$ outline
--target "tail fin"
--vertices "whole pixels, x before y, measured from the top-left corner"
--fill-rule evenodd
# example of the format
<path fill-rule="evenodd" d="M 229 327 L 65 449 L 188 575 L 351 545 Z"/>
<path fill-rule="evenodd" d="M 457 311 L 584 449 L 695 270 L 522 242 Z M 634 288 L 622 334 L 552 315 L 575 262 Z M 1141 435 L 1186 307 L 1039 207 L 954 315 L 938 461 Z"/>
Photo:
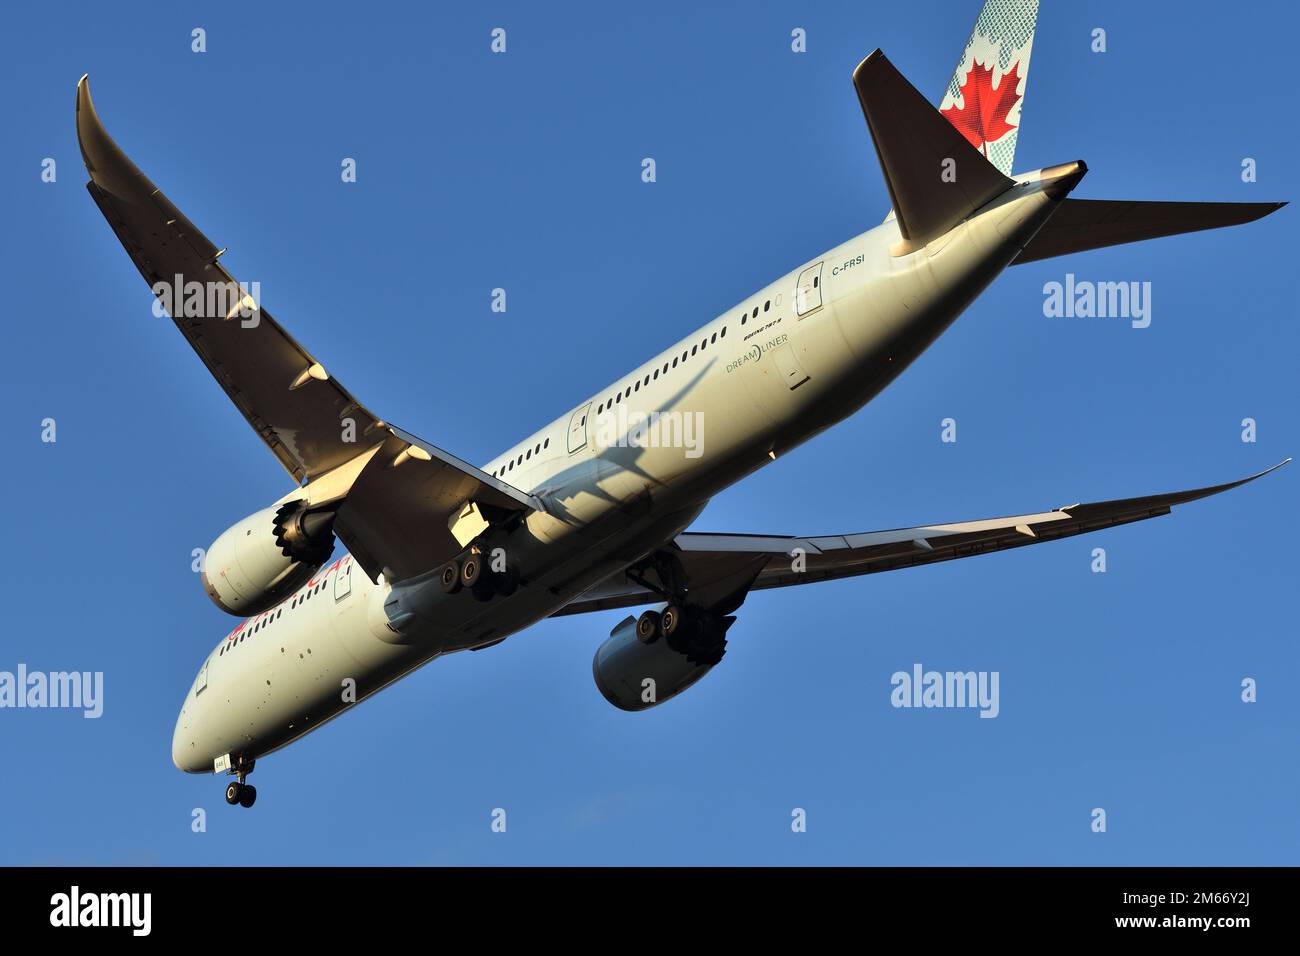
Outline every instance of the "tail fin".
<path fill-rule="evenodd" d="M 857 66 L 852 78 L 877 151 L 904 243 L 899 253 L 908 252 L 943 234 L 979 208 L 1013 186 L 1013 182 L 989 163 L 896 69 L 879 49 Z"/>
<path fill-rule="evenodd" d="M 1236 203 L 1079 200 L 1065 198 L 1061 207 L 1015 259 L 1013 265 L 1099 248 L 1160 237 L 1247 223 L 1263 217 L 1287 204 L 1283 202 Z"/>
<path fill-rule="evenodd" d="M 940 104 L 940 111 L 1003 175 L 1010 176 L 1016 148 L 1022 103 L 1026 89 L 1039 0 L 986 0 Z"/>

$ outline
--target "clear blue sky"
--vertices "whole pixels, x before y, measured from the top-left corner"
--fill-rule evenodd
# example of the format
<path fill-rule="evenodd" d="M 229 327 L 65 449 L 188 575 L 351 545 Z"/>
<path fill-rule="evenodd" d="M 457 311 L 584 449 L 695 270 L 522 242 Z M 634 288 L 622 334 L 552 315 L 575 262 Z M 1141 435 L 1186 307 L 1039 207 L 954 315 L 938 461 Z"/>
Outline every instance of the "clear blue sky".
<path fill-rule="evenodd" d="M 309 15 L 241 2 L 190 12 L 173 3 L 12 8 L 0 77 L 6 341 L 0 356 L 6 607 L 0 668 L 103 670 L 106 713 L 97 722 L 59 711 L 0 711 L 0 863 L 492 863 L 1279 864 L 1296 862 L 1296 487 L 1300 466 L 1155 521 L 1000 555 L 750 597 L 723 664 L 683 697 L 640 716 L 614 711 L 592 686 L 589 659 L 621 613 L 549 621 L 489 651 L 444 658 L 258 767 L 255 811 L 224 806 L 221 779 L 181 775 L 168 759 L 174 717 L 201 658 L 232 623 L 203 596 L 189 554 L 289 489 L 288 479 L 167 321 L 151 317 L 148 291 L 86 193 L 74 127 L 74 83 L 89 70 L 100 115 L 123 148 L 220 247 L 234 275 L 260 281 L 266 307 L 375 412 L 464 458 L 480 463 L 779 274 L 879 221 L 889 204 L 849 74 L 876 46 L 936 101 L 979 9 L 978 0 L 916 0 L 903 4 L 564 5 L 317 5 Z M 1297 451 L 1295 208 L 1251 226 L 1025 266 L 1006 274 L 902 379 L 862 413 L 713 501 L 699 529 L 825 534 L 986 517 L 1209 484 L 1254 472 Z M 1083 198 L 1295 200 L 1294 6 L 1277 2 L 1225 20 L 1223 3 L 1045 3 L 1035 45 L 1016 168 L 1086 159 Z M 889 676 L 918 662 L 942 670 L 999 670 L 1002 714 L 891 709 Z M 1153 325 L 1043 318 L 1043 284 L 1070 271 L 1085 279 L 1153 282 Z M 508 54 L 487 51 L 494 26 L 508 29 Z M 359 183 L 339 182 L 342 157 L 358 159 Z M 1108 833 L 1089 832 L 1091 808 L 1107 808 Z M 939 421 L 957 418 L 958 443 L 940 443 Z M 1239 702 L 1245 676 L 1259 680 L 1259 703 Z M 1109 53 L 1089 52 L 1094 26 L 1107 28 Z M 808 29 L 808 53 L 789 52 L 792 28 Z M 488 310 L 495 286 L 508 289 L 508 314 Z M 192 27 L 207 29 L 208 53 L 190 53 Z M 492 808 L 508 810 L 507 834 L 489 832 Z M 1242 158 L 1258 160 L 1259 183 L 1241 183 Z M 57 444 L 40 443 L 42 418 L 58 420 Z M 790 833 L 793 807 L 808 810 L 808 833 Z M 1108 573 L 1089 572 L 1095 546 L 1108 549 Z M 640 182 L 642 157 L 657 159 L 658 183 Z M 1239 440 L 1244 416 L 1258 420 L 1258 443 Z M 190 832 L 192 808 L 207 808 L 207 833 Z M 57 183 L 40 182 L 42 158 L 57 159 Z"/>

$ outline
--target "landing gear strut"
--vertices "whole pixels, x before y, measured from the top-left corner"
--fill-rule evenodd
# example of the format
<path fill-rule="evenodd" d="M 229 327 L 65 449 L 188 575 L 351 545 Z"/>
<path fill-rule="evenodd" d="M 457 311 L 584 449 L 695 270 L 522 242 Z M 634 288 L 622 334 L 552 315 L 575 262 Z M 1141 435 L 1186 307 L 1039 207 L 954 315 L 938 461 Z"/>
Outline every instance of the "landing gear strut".
<path fill-rule="evenodd" d="M 246 783 L 247 776 L 254 769 L 255 761 L 251 759 L 246 760 L 241 756 L 229 772 L 236 776 L 237 780 L 229 783 L 226 788 L 225 793 L 226 802 L 231 805 L 237 804 L 245 808 L 250 808 L 254 805 L 257 794 L 256 788 Z"/>

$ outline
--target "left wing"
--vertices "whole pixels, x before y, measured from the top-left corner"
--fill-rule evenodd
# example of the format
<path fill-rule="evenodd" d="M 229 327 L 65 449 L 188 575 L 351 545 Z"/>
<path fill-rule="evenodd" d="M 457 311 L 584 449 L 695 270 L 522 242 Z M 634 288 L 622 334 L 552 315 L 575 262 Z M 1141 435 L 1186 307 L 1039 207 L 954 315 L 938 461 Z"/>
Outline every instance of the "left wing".
<path fill-rule="evenodd" d="M 714 598 L 733 602 L 735 582 L 753 578 L 749 590 L 785 587 L 923 565 L 1045 542 L 1168 514 L 1172 507 L 1238 487 L 1282 467 L 1290 458 L 1263 472 L 1226 484 L 1172 493 L 1070 506 L 1036 514 L 843 535 L 808 537 L 734 534 L 682 533 L 673 544 L 685 575 L 688 590 L 705 607 Z M 602 583 L 557 612 L 556 616 L 655 603 L 663 598 L 622 573 Z"/>

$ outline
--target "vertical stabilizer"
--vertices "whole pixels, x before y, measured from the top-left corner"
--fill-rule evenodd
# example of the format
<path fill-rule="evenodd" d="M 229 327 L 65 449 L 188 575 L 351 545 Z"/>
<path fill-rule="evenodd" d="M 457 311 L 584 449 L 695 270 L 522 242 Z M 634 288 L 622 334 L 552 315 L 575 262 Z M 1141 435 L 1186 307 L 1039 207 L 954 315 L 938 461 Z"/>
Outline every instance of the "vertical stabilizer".
<path fill-rule="evenodd" d="M 940 111 L 1003 175 L 1010 176 L 1014 159 L 1039 4 L 1038 0 L 986 0 L 940 104 Z"/>

